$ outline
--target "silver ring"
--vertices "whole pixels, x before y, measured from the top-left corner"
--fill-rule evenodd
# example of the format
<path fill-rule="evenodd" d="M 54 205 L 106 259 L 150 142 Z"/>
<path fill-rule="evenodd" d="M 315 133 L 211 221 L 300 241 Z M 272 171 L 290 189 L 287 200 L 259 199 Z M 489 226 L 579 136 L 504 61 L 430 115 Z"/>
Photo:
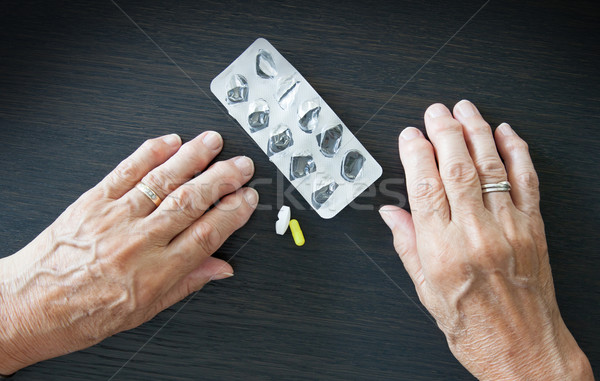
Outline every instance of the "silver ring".
<path fill-rule="evenodd" d="M 160 197 L 157 195 L 155 191 L 148 186 L 142 182 L 141 181 L 136 184 L 135 188 L 139 190 L 145 195 L 158 207 L 162 201 Z"/>
<path fill-rule="evenodd" d="M 493 184 L 486 184 L 482 185 L 482 192 L 483 194 L 493 192 L 508 192 L 511 190 L 511 186 L 509 182 L 507 181 L 501 181 L 501 182 Z"/>

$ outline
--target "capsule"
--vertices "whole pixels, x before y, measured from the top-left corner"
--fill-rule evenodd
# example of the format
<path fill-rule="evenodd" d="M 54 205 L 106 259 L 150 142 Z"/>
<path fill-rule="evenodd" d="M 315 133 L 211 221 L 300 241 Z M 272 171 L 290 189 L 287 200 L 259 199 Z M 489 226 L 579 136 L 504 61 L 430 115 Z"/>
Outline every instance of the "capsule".
<path fill-rule="evenodd" d="M 294 241 L 297 246 L 303 246 L 305 242 L 305 239 L 303 233 L 297 220 L 295 219 L 291 219 L 289 225 Z"/>

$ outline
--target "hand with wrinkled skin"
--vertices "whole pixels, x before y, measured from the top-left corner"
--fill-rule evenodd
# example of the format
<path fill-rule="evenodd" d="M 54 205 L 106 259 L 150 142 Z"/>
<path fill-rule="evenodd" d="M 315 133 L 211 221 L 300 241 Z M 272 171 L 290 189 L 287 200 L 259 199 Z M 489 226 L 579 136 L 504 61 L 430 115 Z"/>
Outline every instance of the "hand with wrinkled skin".
<path fill-rule="evenodd" d="M 418 129 L 407 127 L 399 136 L 400 157 L 404 167 L 412 215 L 397 206 L 383 206 L 380 211 L 383 219 L 393 232 L 395 248 L 415 285 L 421 301 L 431 313 L 446 336 L 451 351 L 472 374 L 482 380 L 593 380 L 590 364 L 562 320 L 555 297 L 542 218 L 539 207 L 538 179 L 525 142 L 504 122 L 493 134 L 489 126 L 472 103 L 464 99 L 454 107 L 453 114 L 442 104 L 433 104 L 425 112 L 425 124 L 431 144 Z M 512 186 L 512 191 L 481 194 L 481 185 L 508 180 Z"/>
<path fill-rule="evenodd" d="M 206 169 L 224 145 L 221 136 L 214 132 L 206 132 L 184 145 L 175 134 L 147 141 L 96 186 L 81 196 L 50 226 L 22 250 L 13 255 L 0 260 L 0 374 L 8 374 L 36 362 L 90 346 L 113 334 L 139 325 L 212 280 L 222 279 L 234 275 L 231 266 L 224 261 L 211 256 L 234 231 L 246 223 L 258 202 L 258 193 L 252 188 L 239 188 L 250 179 L 255 169 L 250 158 L 240 157 L 218 162 Z M 151 188 L 165 201 L 158 207 L 134 185 L 141 180 Z M 206 212 L 219 199 L 218 205 Z"/>

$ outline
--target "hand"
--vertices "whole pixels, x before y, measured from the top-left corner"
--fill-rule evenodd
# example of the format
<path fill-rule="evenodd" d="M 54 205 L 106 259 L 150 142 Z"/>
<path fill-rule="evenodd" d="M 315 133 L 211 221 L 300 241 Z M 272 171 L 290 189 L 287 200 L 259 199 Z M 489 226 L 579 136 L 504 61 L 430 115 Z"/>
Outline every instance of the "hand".
<path fill-rule="evenodd" d="M 406 128 L 399 137 L 400 157 L 405 170 L 408 194 L 412 215 L 398 207 L 385 206 L 380 209 L 382 217 L 393 232 L 395 248 L 415 285 L 421 301 L 431 313 L 446 336 L 451 351 L 472 374 L 481 379 L 593 379 L 589 362 L 566 327 L 560 315 L 555 297 L 542 218 L 539 209 L 538 179 L 525 142 L 504 122 L 493 133 L 472 102 L 463 100 L 456 105 L 452 114 L 443 104 L 434 104 L 425 112 L 425 123 L 431 144 L 417 128 Z M 497 183 L 506 179 L 512 184 L 512 191 L 482 194 L 481 184 Z"/>
<path fill-rule="evenodd" d="M 33 363 L 92 345 L 115 333 L 132 328 L 150 319 L 162 310 L 202 287 L 209 281 L 231 276 L 234 272 L 229 264 L 211 256 L 234 231 L 246 223 L 258 202 L 258 193 L 250 188 L 238 189 L 253 176 L 254 166 L 250 158 L 240 157 L 218 162 L 204 170 L 220 151 L 223 144 L 221 136 L 214 132 L 206 132 L 182 146 L 180 138 L 173 134 L 147 141 L 96 186 L 84 194 L 31 243 L 17 253 L 0 261 L 0 374 L 8 374 Z M 134 185 L 141 180 L 154 190 L 164 202 L 158 207 Z M 219 199 L 218 205 L 207 211 Z"/>

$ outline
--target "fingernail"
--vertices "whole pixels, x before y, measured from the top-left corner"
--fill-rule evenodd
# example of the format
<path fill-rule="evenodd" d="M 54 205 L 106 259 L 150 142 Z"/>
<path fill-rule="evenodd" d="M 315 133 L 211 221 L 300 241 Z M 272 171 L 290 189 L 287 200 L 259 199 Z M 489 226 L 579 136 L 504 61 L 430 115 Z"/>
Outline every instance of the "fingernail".
<path fill-rule="evenodd" d="M 241 171 L 244 176 L 250 176 L 253 172 L 253 163 L 251 159 L 245 156 L 241 156 L 234 161 L 234 163 L 239 170 Z"/>
<path fill-rule="evenodd" d="M 501 123 L 498 128 L 502 134 L 502 135 L 506 136 L 510 136 L 515 134 L 514 130 L 511 127 L 508 123 Z"/>
<path fill-rule="evenodd" d="M 457 107 L 460 113 L 463 117 L 471 117 L 476 115 L 479 114 L 479 113 L 476 107 L 469 101 L 465 99 L 462 99 L 457 105 Z"/>
<path fill-rule="evenodd" d="M 422 133 L 417 128 L 411 127 L 407 127 L 401 132 L 400 136 L 405 140 L 411 140 L 418 137 L 422 135 Z"/>
<path fill-rule="evenodd" d="M 390 229 L 391 230 L 393 230 L 395 226 L 395 222 L 392 215 L 390 210 L 386 210 L 384 205 L 383 207 L 379 209 L 379 213 L 383 220 Z"/>
<path fill-rule="evenodd" d="M 233 273 L 223 272 L 225 273 L 214 274 L 211 278 L 211 280 L 220 280 L 232 277 L 235 275 Z"/>
<path fill-rule="evenodd" d="M 444 116 L 449 116 L 451 115 L 449 110 L 442 104 L 439 103 L 431 105 L 427 110 L 426 113 L 432 118 L 436 118 Z"/>
<path fill-rule="evenodd" d="M 221 135 L 216 132 L 212 131 L 208 131 L 205 135 L 202 140 L 205 146 L 210 149 L 212 150 L 216 150 L 221 148 L 223 140 L 222 139 Z"/>
<path fill-rule="evenodd" d="M 176 134 L 169 134 L 171 135 L 167 135 L 162 138 L 165 143 L 173 147 L 178 146 L 181 144 L 181 140 L 179 136 Z"/>
<path fill-rule="evenodd" d="M 244 193 L 244 197 L 247 203 L 253 207 L 256 207 L 258 203 L 259 197 L 259 195 L 257 191 L 253 188 L 247 188 Z"/>

